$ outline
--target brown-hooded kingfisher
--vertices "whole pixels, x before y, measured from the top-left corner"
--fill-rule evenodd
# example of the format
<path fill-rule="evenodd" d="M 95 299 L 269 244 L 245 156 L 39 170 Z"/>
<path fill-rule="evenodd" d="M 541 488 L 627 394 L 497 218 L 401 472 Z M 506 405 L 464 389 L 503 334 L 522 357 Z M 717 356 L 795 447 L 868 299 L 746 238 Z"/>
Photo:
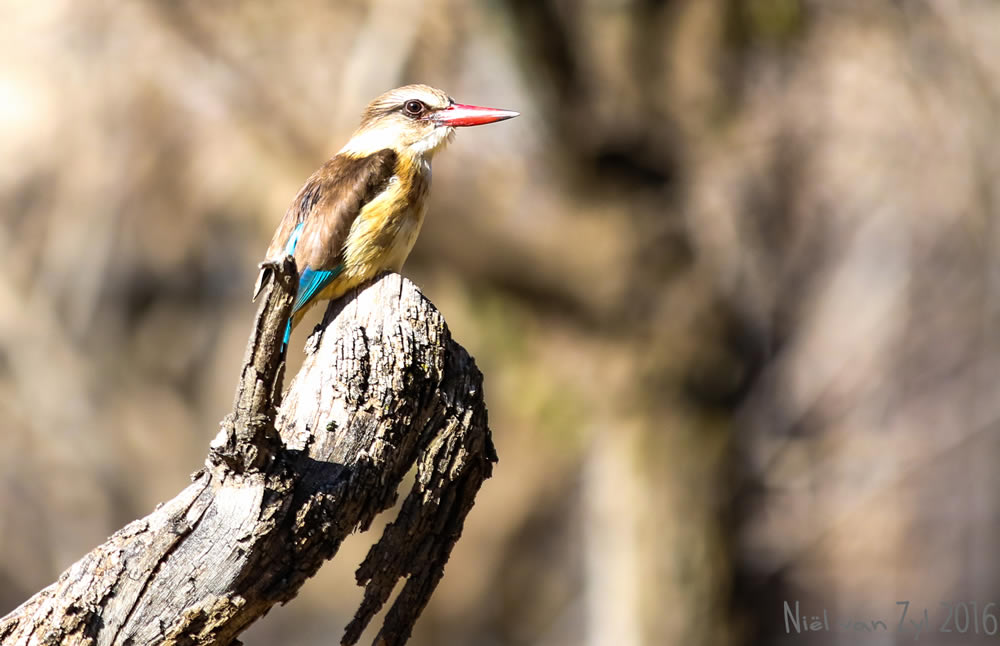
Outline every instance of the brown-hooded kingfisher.
<path fill-rule="evenodd" d="M 272 239 L 253 293 L 257 298 L 270 265 L 289 255 L 294 257 L 299 274 L 298 292 L 283 340 L 286 348 L 292 330 L 316 302 L 335 299 L 386 270 L 400 271 L 415 242 L 426 213 L 433 155 L 452 139 L 456 127 L 481 125 L 516 117 L 518 112 L 455 103 L 445 92 L 425 85 L 408 85 L 384 93 L 366 107 L 360 125 L 346 145 L 309 178 L 289 206 Z"/>

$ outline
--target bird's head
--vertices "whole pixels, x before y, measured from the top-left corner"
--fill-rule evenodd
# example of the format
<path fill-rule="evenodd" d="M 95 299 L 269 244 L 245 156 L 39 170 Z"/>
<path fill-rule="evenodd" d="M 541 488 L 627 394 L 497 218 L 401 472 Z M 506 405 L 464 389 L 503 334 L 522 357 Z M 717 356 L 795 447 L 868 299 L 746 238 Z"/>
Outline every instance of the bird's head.
<path fill-rule="evenodd" d="M 387 148 L 408 156 L 428 159 L 452 138 L 456 127 L 487 124 L 515 117 L 520 113 L 511 111 L 456 103 L 443 91 L 424 85 L 407 85 L 387 92 L 372 101 L 363 113 L 361 125 L 340 153 L 355 156 L 365 156 Z"/>

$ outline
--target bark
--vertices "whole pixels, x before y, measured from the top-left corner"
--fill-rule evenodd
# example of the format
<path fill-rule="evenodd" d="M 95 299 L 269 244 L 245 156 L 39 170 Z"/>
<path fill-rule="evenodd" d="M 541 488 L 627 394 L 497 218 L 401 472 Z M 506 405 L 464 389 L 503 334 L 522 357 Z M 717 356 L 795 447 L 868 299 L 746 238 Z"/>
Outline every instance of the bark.
<path fill-rule="evenodd" d="M 364 598 L 341 643 L 352 645 L 387 600 L 399 579 L 407 579 L 385 617 L 375 644 L 403 644 L 439 580 L 477 492 L 496 462 L 482 391 L 482 377 L 473 360 L 451 337 L 442 316 L 410 282 L 393 273 L 331 305 L 323 324 L 306 345 L 307 358 L 281 403 L 281 334 L 293 301 L 292 266 L 277 267 L 255 321 L 233 408 L 210 448 L 205 468 L 194 474 L 192 484 L 146 517 L 129 524 L 0 621 L 0 644 L 159 644 L 220 645 L 238 643 L 236 636 L 277 602 L 288 602 L 352 531 L 367 529 L 375 516 L 394 504 L 402 477 L 415 465 L 417 477 L 394 522 L 389 524 L 356 573 L 358 584 L 364 586 Z"/>

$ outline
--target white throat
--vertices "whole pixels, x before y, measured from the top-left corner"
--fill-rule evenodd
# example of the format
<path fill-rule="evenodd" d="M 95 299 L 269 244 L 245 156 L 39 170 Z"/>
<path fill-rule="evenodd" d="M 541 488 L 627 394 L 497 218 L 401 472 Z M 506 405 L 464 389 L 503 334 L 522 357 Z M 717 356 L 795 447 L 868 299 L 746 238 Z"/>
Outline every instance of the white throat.
<path fill-rule="evenodd" d="M 455 131 L 454 127 L 436 127 L 429 134 L 411 145 L 409 147 L 415 154 L 429 159 L 436 152 L 453 139 Z"/>
<path fill-rule="evenodd" d="M 379 128 L 364 130 L 355 134 L 338 153 L 351 155 L 356 157 L 369 155 L 384 149 L 398 149 L 399 137 L 391 129 Z M 428 159 L 451 140 L 454 135 L 454 127 L 436 127 L 425 136 L 408 146 L 409 150 L 415 157 Z"/>

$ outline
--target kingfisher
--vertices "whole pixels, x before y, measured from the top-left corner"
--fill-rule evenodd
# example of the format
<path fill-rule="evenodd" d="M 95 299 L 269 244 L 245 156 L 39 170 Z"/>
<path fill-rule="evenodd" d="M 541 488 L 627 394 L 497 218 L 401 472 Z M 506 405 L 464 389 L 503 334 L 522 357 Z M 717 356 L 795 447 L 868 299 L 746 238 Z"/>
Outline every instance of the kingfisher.
<path fill-rule="evenodd" d="M 386 270 L 400 271 L 416 240 L 426 213 L 431 177 L 431 161 L 435 153 L 453 139 L 456 127 L 482 125 L 517 117 L 519 112 L 457 103 L 440 89 L 418 84 L 392 89 L 373 100 L 363 112 L 360 125 L 344 147 L 310 176 L 287 209 L 269 245 L 254 289 L 253 300 L 258 297 L 270 268 L 287 256 L 293 256 L 299 273 L 297 296 L 284 334 L 283 351 L 287 346 L 291 333 L 312 306 L 323 300 L 334 300 Z"/>

